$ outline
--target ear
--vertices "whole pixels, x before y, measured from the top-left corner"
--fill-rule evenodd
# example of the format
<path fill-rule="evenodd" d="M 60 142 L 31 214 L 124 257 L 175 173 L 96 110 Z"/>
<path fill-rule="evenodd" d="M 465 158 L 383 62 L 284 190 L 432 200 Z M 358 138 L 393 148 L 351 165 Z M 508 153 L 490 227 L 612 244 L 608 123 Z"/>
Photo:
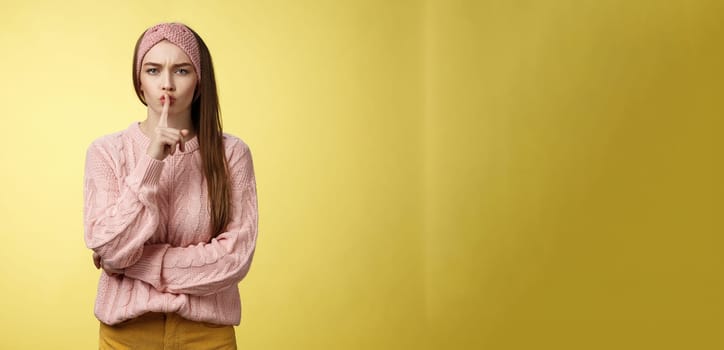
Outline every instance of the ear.
<path fill-rule="evenodd" d="M 143 89 L 142 85 L 139 83 L 140 98 L 143 104 L 146 105 L 147 105 L 145 98 L 145 91 Z"/>

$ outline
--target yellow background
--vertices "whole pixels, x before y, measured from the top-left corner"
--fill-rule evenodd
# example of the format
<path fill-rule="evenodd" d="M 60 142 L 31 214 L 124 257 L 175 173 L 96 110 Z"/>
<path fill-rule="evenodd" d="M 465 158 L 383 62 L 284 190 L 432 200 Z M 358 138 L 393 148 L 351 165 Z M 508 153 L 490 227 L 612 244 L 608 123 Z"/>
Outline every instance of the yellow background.
<path fill-rule="evenodd" d="M 1 2 L 0 164 L 0 349 L 95 349 L 98 325 L 92 313 L 98 275 L 82 237 L 82 175 L 86 147 L 96 137 L 123 129 L 146 114 L 134 95 L 130 79 L 133 44 L 144 29 L 163 20 L 186 22 L 206 40 L 214 59 L 226 131 L 245 139 L 254 155 L 259 197 L 259 239 L 252 271 L 240 285 L 244 315 L 237 333 L 240 349 L 715 349 L 723 347 L 724 305 L 724 141 L 724 73 L 724 3 L 715 0 L 623 1 L 205 1 Z"/>

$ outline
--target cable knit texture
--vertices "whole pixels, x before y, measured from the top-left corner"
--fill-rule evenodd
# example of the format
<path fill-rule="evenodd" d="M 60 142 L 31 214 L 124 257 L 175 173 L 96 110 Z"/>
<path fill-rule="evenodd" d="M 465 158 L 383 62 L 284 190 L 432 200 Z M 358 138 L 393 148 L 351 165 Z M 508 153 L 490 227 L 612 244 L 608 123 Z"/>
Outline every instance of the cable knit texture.
<path fill-rule="evenodd" d="M 206 182 L 202 172 L 198 138 L 186 141 L 184 153 L 179 149 L 161 162 L 145 154 L 151 140 L 141 131 L 138 123 L 133 123 L 125 130 L 99 138 L 88 147 L 86 158 L 84 188 L 84 224 L 86 245 L 101 257 L 105 266 L 125 270 L 125 274 L 112 277 L 102 271 L 95 306 L 95 315 L 102 322 L 113 325 L 148 312 L 175 312 L 187 319 L 226 325 L 239 325 L 241 317 L 241 304 L 237 285 L 247 274 L 255 251 L 258 219 L 256 185 L 251 152 L 242 139 L 224 133 L 224 145 L 230 173 L 232 206 L 230 220 L 224 232 L 212 239 Z"/>
<path fill-rule="evenodd" d="M 185 25 L 177 23 L 161 23 L 150 28 L 145 32 L 138 49 L 137 60 L 135 63 L 136 74 L 140 75 L 142 61 L 148 51 L 159 42 L 163 40 L 167 40 L 182 49 L 192 62 L 196 71 L 197 77 L 200 82 L 201 76 L 200 57 L 198 43 L 195 36 Z"/>

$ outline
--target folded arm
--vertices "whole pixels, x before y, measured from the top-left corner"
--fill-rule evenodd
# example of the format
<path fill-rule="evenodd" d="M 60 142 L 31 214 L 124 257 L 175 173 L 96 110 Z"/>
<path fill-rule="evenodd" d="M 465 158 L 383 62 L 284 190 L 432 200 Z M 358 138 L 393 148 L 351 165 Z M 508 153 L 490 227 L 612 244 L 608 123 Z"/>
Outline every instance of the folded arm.
<path fill-rule="evenodd" d="M 104 266 L 114 269 L 121 269 L 133 265 L 142 255 L 145 242 L 155 233 L 159 222 L 159 211 L 155 203 L 155 197 L 164 163 L 144 155 L 140 158 L 134 170 L 123 178 L 121 166 L 113 158 L 121 156 L 122 150 L 108 150 L 94 142 L 89 148 L 86 155 L 84 187 L 84 237 L 86 245 L 102 260 Z"/>
<path fill-rule="evenodd" d="M 150 284 L 156 289 L 162 292 L 196 295 L 209 295 L 239 283 L 248 273 L 254 254 L 257 235 L 258 214 L 255 178 L 251 153 L 245 144 L 239 143 L 233 149 L 229 159 L 229 171 L 231 187 L 231 206 L 230 219 L 224 231 L 210 241 L 186 247 L 173 247 L 167 244 L 154 244 L 146 245 L 138 261 L 133 265 L 125 269 L 125 276 L 143 281 Z"/>

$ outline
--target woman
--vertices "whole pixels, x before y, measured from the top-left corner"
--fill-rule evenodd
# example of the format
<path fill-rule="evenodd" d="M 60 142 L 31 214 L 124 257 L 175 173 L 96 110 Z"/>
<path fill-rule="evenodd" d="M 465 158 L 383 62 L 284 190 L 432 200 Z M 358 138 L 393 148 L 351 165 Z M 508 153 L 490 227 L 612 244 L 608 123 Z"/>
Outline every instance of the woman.
<path fill-rule="evenodd" d="M 133 82 L 138 97 L 148 110 L 145 121 L 132 123 L 127 129 L 96 139 L 87 150 L 84 189 L 84 220 L 86 245 L 93 250 L 96 267 L 102 269 L 95 306 L 95 315 L 100 321 L 100 348 L 167 349 L 236 349 L 234 326 L 240 324 L 241 306 L 237 284 L 247 275 L 254 254 L 257 235 L 257 208 L 256 185 L 250 148 L 240 139 L 222 132 L 212 59 L 206 45 L 196 32 L 181 23 L 162 23 L 147 29 L 137 41 L 133 61 Z"/>

